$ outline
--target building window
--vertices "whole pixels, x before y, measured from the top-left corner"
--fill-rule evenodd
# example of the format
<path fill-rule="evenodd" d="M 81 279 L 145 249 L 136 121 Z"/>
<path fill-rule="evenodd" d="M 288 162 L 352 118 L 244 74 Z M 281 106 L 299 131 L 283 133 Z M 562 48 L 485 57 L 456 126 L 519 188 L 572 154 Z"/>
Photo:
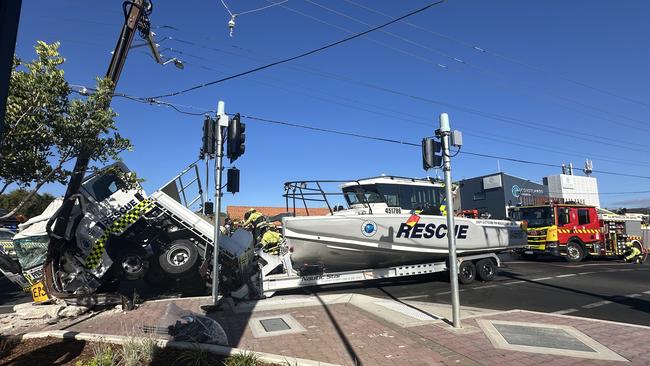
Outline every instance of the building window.
<path fill-rule="evenodd" d="M 589 214 L 589 210 L 585 209 L 578 209 L 578 224 L 581 225 L 589 224 L 590 223 Z"/>
<path fill-rule="evenodd" d="M 485 192 L 478 192 L 473 194 L 473 200 L 475 201 L 484 200 L 486 199 L 486 195 Z"/>

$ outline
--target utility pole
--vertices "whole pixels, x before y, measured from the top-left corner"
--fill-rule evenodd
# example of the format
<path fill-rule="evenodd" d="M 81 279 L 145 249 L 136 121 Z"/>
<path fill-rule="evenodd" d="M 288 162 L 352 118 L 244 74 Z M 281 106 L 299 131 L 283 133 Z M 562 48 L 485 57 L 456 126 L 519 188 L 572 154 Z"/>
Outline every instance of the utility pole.
<path fill-rule="evenodd" d="M 133 0 L 132 4 L 126 17 L 106 74 L 106 78 L 110 79 L 113 83 L 113 91 L 118 81 L 134 36 L 138 28 L 143 12 L 147 10 L 144 7 L 145 0 Z M 89 163 L 91 152 L 82 147 L 82 151 L 77 158 L 64 198 L 62 206 L 58 212 L 56 221 L 53 230 L 54 237 L 57 239 L 65 238 L 65 233 L 68 225 L 68 221 L 73 208 L 75 200 L 73 198 L 79 191 L 82 182 Z"/>
<path fill-rule="evenodd" d="M 212 306 L 216 307 L 218 302 L 219 270 L 218 258 L 219 254 L 219 246 L 218 242 L 220 231 L 220 217 L 221 209 L 222 187 L 223 156 L 224 132 L 228 129 L 229 119 L 225 112 L 225 103 L 219 100 L 217 111 L 217 130 L 215 131 L 217 143 L 216 152 L 215 175 L 215 203 L 216 207 L 214 229 L 213 267 L 212 276 Z"/>
<path fill-rule="evenodd" d="M 452 187 L 450 148 L 450 137 L 451 133 L 448 115 L 445 113 L 440 114 L 440 128 L 437 133 L 441 140 L 442 144 L 443 169 L 444 173 L 447 207 L 446 211 L 447 221 L 447 231 L 449 258 L 449 267 L 451 291 L 453 327 L 460 328 L 459 290 L 458 285 L 458 264 L 456 254 L 456 245 Z"/>
<path fill-rule="evenodd" d="M 2 0 L 0 3 L 0 92 L 0 140 L 4 134 L 5 124 L 5 118 L 6 104 L 8 96 L 11 71 L 12 67 L 21 8 L 22 0 Z"/>

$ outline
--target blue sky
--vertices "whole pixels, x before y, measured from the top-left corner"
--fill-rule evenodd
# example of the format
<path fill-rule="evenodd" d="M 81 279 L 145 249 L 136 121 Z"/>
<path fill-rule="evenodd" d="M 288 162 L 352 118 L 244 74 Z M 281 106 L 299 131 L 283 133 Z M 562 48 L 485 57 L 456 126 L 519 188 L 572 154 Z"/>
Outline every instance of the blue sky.
<path fill-rule="evenodd" d="M 417 142 L 437 129 L 439 113 L 449 112 L 453 128 L 464 131 L 464 150 L 558 164 L 572 162 L 580 168 L 587 157 L 593 160 L 595 169 L 650 176 L 650 117 L 650 47 L 646 41 L 650 30 L 650 3 L 643 1 L 467 1 L 449 1 L 407 20 L 418 28 L 399 23 L 377 32 L 291 63 L 168 99 L 177 104 L 215 109 L 218 100 L 225 100 L 227 112 L 242 114 L 394 139 Z M 160 43 L 165 56 L 180 58 L 186 64 L 184 70 L 155 64 L 144 48 L 132 49 L 116 90 L 135 96 L 156 96 L 218 78 L 329 43 L 368 27 L 349 18 L 377 26 L 389 19 L 343 0 L 291 0 L 281 6 L 238 17 L 234 37 L 229 37 L 226 24 L 230 17 L 219 1 L 156 1 L 151 20 L 159 39 L 173 37 Z M 303 179 L 349 179 L 386 174 L 425 177 L 418 148 L 325 134 L 247 120 L 246 153 L 234 165 L 241 170 L 241 193 L 225 196 L 224 205 L 282 205 L 283 181 Z M 35 40 L 60 41 L 69 83 L 93 86 L 95 77 L 104 75 L 122 23 L 121 1 L 58 1 L 24 0 L 16 50 L 20 58 L 32 59 Z M 112 105 L 118 114 L 119 131 L 133 141 L 135 150 L 122 156 L 129 167 L 145 179 L 144 188 L 150 193 L 198 157 L 201 138 L 202 118 L 179 114 L 169 108 L 146 105 L 116 98 Z M 460 155 L 453 162 L 454 180 L 496 172 L 497 160 Z M 597 174 L 601 193 L 650 190 L 650 180 Z M 501 171 L 538 182 L 544 176 L 559 173 L 559 169 L 501 161 Z M 408 2 L 352 0 L 359 4 L 396 17 L 429 3 L 421 0 Z M 603 206 L 650 204 L 650 194 L 601 195 Z M 262 0 L 227 1 L 233 12 L 241 12 L 269 4 Z M 397 95 L 362 85 L 360 81 L 416 97 Z M 46 190 L 61 195 L 65 188 L 52 185 Z M 517 119 L 506 124 L 501 116 Z M 478 52 L 473 45 L 491 52 Z"/>

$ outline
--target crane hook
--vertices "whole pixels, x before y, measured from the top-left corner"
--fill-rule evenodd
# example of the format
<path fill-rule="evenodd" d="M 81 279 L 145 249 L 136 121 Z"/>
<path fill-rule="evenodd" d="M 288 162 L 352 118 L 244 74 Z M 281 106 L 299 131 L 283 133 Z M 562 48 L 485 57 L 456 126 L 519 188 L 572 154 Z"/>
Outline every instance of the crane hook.
<path fill-rule="evenodd" d="M 228 23 L 229 33 L 230 37 L 233 37 L 233 34 L 235 26 L 235 17 L 236 16 L 232 15 L 230 20 Z"/>

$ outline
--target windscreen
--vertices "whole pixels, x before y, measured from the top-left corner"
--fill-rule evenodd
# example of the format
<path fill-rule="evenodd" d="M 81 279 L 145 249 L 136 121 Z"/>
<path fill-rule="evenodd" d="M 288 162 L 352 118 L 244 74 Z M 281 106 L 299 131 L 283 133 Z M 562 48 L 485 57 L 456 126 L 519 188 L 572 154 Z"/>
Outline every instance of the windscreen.
<path fill-rule="evenodd" d="M 25 270 L 30 269 L 34 267 L 43 265 L 45 261 L 47 254 L 49 240 L 48 236 L 37 236 L 14 240 L 14 249 L 21 267 Z"/>
<path fill-rule="evenodd" d="M 546 206 L 544 207 L 522 207 L 516 208 L 513 212 L 513 219 L 520 221 L 527 221 L 529 227 L 539 227 L 550 226 L 555 224 L 553 213 L 551 207 Z"/>
<path fill-rule="evenodd" d="M 435 214 L 442 202 L 444 192 L 441 187 L 398 184 L 374 184 L 370 185 L 351 186 L 342 188 L 348 205 L 362 204 L 367 203 L 385 203 L 390 207 L 400 207 L 407 210 L 424 210 L 423 214 Z"/>

